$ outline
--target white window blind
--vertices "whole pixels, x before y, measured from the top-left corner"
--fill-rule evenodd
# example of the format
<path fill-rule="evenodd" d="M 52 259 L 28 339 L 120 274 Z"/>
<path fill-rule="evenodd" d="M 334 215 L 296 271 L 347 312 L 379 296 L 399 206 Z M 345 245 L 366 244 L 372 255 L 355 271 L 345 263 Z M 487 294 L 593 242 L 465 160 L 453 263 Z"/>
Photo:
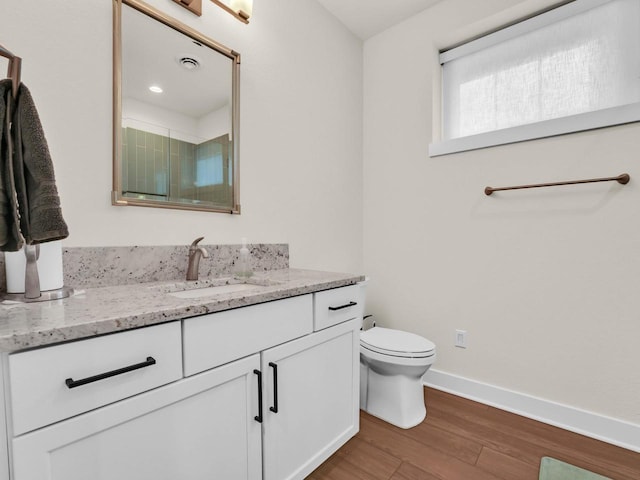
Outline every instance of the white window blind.
<path fill-rule="evenodd" d="M 577 0 L 568 4 L 442 53 L 440 57 L 442 68 L 442 142 L 430 145 L 430 154 L 435 155 L 530 139 L 640 120 L 640 0 Z"/>

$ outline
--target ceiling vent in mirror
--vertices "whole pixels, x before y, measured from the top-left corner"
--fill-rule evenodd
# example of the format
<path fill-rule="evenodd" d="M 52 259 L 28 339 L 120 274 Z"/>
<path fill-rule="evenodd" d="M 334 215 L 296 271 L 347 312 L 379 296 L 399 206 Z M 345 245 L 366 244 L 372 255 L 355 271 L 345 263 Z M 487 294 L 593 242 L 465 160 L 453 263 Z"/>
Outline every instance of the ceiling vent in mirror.
<path fill-rule="evenodd" d="M 184 68 L 188 70 L 195 70 L 199 68 L 201 64 L 200 60 L 196 57 L 191 55 L 183 55 L 177 58 L 178 63 Z"/>

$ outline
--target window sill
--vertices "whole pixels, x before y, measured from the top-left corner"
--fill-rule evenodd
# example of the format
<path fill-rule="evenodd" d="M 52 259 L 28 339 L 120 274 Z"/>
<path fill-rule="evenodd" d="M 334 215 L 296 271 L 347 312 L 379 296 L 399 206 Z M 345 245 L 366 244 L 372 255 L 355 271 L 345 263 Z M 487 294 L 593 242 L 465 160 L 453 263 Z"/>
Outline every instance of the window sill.
<path fill-rule="evenodd" d="M 640 121 L 640 102 L 622 106 L 525 125 L 433 143 L 429 145 L 429 157 L 435 157 L 455 153 L 549 137 L 618 125 Z"/>

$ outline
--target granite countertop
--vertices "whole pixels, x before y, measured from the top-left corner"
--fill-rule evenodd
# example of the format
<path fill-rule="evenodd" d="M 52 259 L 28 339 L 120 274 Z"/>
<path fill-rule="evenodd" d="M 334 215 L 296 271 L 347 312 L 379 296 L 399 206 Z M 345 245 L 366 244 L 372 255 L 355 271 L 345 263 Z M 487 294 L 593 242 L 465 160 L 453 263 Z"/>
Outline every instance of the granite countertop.
<path fill-rule="evenodd" d="M 166 281 L 84 289 L 66 299 L 47 302 L 24 303 L 6 303 L 0 304 L 0 351 L 8 352 L 37 347 L 171 321 L 290 297 L 353 284 L 365 278 L 360 275 L 292 269 L 270 271 L 251 277 L 247 283 L 256 284 L 256 288 L 237 292 L 216 294 L 199 298 L 185 299 L 172 296 L 170 292 L 229 283 L 240 283 L 235 280 L 215 278 L 195 282 L 177 281 Z"/>

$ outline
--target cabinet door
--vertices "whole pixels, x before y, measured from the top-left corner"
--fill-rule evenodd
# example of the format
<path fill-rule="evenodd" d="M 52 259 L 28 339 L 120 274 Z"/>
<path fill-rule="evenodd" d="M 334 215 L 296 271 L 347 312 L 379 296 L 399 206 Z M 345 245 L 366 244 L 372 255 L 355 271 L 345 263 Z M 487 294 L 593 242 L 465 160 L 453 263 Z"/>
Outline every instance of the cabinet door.
<path fill-rule="evenodd" d="M 359 427 L 359 328 L 357 319 L 321 331 L 268 350 L 262 353 L 262 368 L 264 379 L 263 471 L 265 480 L 279 480 L 302 479 L 317 467 L 358 431 Z"/>
<path fill-rule="evenodd" d="M 258 413 L 258 400 L 257 377 L 253 370 L 259 368 L 260 358 L 257 354 L 252 356 L 108 406 L 21 436 L 13 439 L 13 456 L 14 480 L 169 480 L 256 479 L 261 477 L 261 425 L 253 419 Z"/>

